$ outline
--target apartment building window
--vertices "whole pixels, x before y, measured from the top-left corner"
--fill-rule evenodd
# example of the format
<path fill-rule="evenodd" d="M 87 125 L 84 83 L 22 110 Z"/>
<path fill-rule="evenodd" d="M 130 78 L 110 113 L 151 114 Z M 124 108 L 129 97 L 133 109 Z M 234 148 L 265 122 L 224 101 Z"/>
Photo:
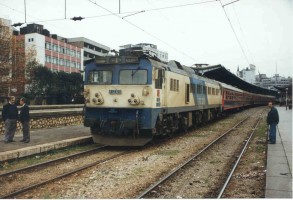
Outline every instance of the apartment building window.
<path fill-rule="evenodd" d="M 53 45 L 53 49 L 56 53 L 58 50 L 58 46 L 57 45 Z"/>
<path fill-rule="evenodd" d="M 46 56 L 45 59 L 45 61 L 50 63 L 51 61 L 51 57 L 50 56 Z"/>
<path fill-rule="evenodd" d="M 63 66 L 64 64 L 64 60 L 63 59 L 59 59 L 59 65 Z"/>
<path fill-rule="evenodd" d="M 70 54 L 74 57 L 76 57 L 76 51 L 72 50 L 72 54 Z"/>
<path fill-rule="evenodd" d="M 45 48 L 47 49 L 51 49 L 51 44 L 49 43 L 45 43 Z"/>
<path fill-rule="evenodd" d="M 70 55 L 70 49 L 68 48 L 66 48 L 66 54 L 69 55 Z"/>

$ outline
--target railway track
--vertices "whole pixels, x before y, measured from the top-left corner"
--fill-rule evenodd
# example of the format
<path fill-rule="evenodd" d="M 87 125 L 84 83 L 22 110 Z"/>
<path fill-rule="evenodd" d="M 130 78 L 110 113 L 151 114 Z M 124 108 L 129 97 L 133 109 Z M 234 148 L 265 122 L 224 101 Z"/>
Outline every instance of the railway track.
<path fill-rule="evenodd" d="M 89 156 L 93 154 L 97 154 L 98 152 L 102 152 L 109 146 L 102 146 L 97 148 L 77 153 L 72 155 L 66 156 L 34 165 L 15 170 L 0 174 L 0 181 L 2 188 L 5 181 L 11 183 L 11 181 L 17 181 L 19 180 L 18 176 L 22 176 L 22 174 L 26 174 L 27 176 L 31 178 L 35 175 L 40 171 L 45 170 L 49 171 L 53 165 L 58 165 L 61 163 L 68 162 L 69 159 L 78 159 L 82 156 Z M 2 190 L 7 192 L 5 193 L 0 194 L 0 199 L 10 198 L 14 198 L 16 196 L 20 194 L 36 188 L 38 187 L 65 177 L 70 175 L 81 171 L 99 164 L 101 164 L 119 157 L 126 154 L 131 152 L 126 150 L 125 151 L 119 152 L 112 155 L 102 159 L 89 163 L 83 165 L 72 169 L 66 170 L 61 174 L 56 173 L 57 175 L 38 182 L 32 182 L 29 186 L 24 186 L 20 185 L 19 188 L 14 188 L 10 191 Z"/>
<path fill-rule="evenodd" d="M 234 131 L 239 131 L 242 124 L 247 121 L 252 117 L 250 115 L 243 120 L 214 140 L 201 150 L 174 169 L 164 176 L 159 180 L 150 186 L 138 195 L 137 198 L 202 198 L 206 197 L 211 198 L 221 198 L 221 197 L 227 186 L 238 163 L 246 149 L 249 142 L 253 135 L 261 117 L 258 117 L 258 120 L 254 120 L 254 124 L 250 133 L 248 138 L 244 139 L 244 144 L 241 149 L 236 152 L 241 152 L 241 153 L 230 157 L 238 157 L 237 161 L 235 163 L 235 159 L 232 159 L 234 163 L 232 167 L 228 166 L 233 170 L 228 170 L 228 174 L 226 180 L 226 181 L 221 180 L 216 183 L 216 187 L 211 188 L 212 192 L 208 192 L 210 195 L 202 196 L 183 196 L 177 195 L 185 189 L 177 189 L 182 191 L 172 192 L 172 183 L 178 181 L 184 172 L 185 168 L 187 168 L 193 164 L 195 165 L 195 162 L 206 154 L 207 151 L 215 147 L 219 143 L 226 137 Z M 193 185 L 193 181 L 189 181 L 189 185 Z M 175 192 L 177 196 L 174 196 Z M 219 187 L 222 183 L 224 184 Z M 192 172 L 190 176 L 192 176 Z"/>

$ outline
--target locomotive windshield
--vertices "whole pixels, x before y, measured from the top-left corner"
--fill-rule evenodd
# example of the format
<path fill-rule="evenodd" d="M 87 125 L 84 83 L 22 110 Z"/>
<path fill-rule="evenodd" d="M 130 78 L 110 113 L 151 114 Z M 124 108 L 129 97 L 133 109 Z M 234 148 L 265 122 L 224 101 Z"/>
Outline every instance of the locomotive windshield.
<path fill-rule="evenodd" d="M 120 72 L 120 76 L 119 81 L 120 79 L 120 84 L 137 84 L 141 85 L 143 84 L 147 84 L 147 70 L 142 70 L 136 69 L 134 70 L 121 70 Z"/>
<path fill-rule="evenodd" d="M 89 83 L 92 84 L 104 85 L 111 84 L 112 82 L 112 71 L 91 71 L 89 74 Z"/>

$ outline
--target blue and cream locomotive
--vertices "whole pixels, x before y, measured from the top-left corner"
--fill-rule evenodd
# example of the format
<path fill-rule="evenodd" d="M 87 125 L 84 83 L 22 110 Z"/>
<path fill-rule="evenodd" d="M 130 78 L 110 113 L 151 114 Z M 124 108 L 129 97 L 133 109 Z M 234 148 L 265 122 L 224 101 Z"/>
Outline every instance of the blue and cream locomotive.
<path fill-rule="evenodd" d="M 87 62 L 85 69 L 85 80 L 84 93 L 85 101 L 84 124 L 86 127 L 90 127 L 94 142 L 104 144 L 115 146 L 142 146 L 151 140 L 155 135 L 171 135 L 180 129 L 185 130 L 191 127 L 216 117 L 223 109 L 227 108 L 227 102 L 223 108 L 226 95 L 222 95 L 224 91 L 233 90 L 233 87 L 222 84 L 214 80 L 205 78 L 196 74 L 192 68 L 186 67 L 175 61 L 164 63 L 158 60 L 143 55 L 139 56 L 108 56 L 93 60 Z M 244 106 L 243 101 L 240 105 L 234 102 L 233 106 Z M 244 91 L 235 88 L 236 93 L 243 93 Z"/>

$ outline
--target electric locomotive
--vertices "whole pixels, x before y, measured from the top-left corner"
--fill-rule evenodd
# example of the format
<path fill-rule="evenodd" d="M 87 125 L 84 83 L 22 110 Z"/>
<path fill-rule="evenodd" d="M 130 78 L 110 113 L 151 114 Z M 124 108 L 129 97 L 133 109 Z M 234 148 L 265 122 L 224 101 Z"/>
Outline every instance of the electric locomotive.
<path fill-rule="evenodd" d="M 141 146 L 151 141 L 154 136 L 165 135 L 173 135 L 177 130 L 186 131 L 189 127 L 197 125 L 215 118 L 224 111 L 232 109 L 237 109 L 252 105 L 265 103 L 275 97 L 249 93 L 229 85 L 197 75 L 194 69 L 182 65 L 176 61 L 162 62 L 154 57 L 150 57 L 143 54 L 138 56 L 109 56 L 87 61 L 85 69 L 84 98 L 85 98 L 84 121 L 84 125 L 90 128 L 94 142 L 114 146 Z"/>
<path fill-rule="evenodd" d="M 156 135 L 171 135 L 180 129 L 185 130 L 191 126 L 207 121 L 214 117 L 221 112 L 221 91 L 220 84 L 216 81 L 197 76 L 191 68 L 186 67 L 175 61 L 164 63 L 158 60 L 142 55 L 140 56 L 109 56 L 90 61 L 86 64 L 85 71 L 85 80 L 84 93 L 85 101 L 84 124 L 86 127 L 90 127 L 94 142 L 104 144 L 115 146 L 141 146 L 147 143 Z"/>

